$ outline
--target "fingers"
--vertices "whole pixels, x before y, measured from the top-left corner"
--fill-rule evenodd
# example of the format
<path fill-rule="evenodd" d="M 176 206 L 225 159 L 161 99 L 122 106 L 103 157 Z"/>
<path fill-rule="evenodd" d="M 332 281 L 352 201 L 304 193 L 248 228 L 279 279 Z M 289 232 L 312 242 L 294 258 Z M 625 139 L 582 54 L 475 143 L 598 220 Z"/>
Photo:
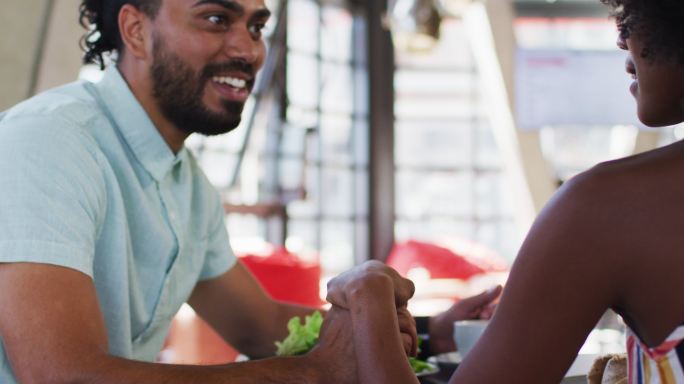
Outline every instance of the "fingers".
<path fill-rule="evenodd" d="M 412 357 L 416 356 L 415 351 L 414 353 L 415 347 L 415 345 L 410 335 L 403 333 L 400 334 L 400 335 L 405 354 L 410 357 Z"/>
<path fill-rule="evenodd" d="M 395 295 L 395 299 L 397 308 L 403 307 L 407 304 L 408 300 L 412 298 L 415 292 L 415 287 L 412 281 L 403 277 L 394 269 L 381 262 L 373 260 L 366 262 L 361 266 L 367 273 L 372 274 L 377 273 L 385 275 L 392 279 Z"/>
<path fill-rule="evenodd" d="M 415 292 L 415 287 L 414 283 L 410 280 L 402 277 L 397 273 L 397 278 L 395 282 L 395 303 L 398 308 L 405 307 L 410 299 L 412 298 Z M 393 271 L 396 273 L 396 271 L 392 270 Z"/>
<path fill-rule="evenodd" d="M 414 356 L 417 354 L 418 342 L 417 330 L 415 320 L 409 312 L 406 307 L 402 307 L 397 310 L 398 324 L 405 350 L 408 356 Z"/>
<path fill-rule="evenodd" d="M 326 301 L 332 304 L 341 308 L 347 308 L 346 298 L 343 292 L 331 287 L 329 282 L 328 291 L 326 297 Z"/>
<path fill-rule="evenodd" d="M 349 293 L 359 289 L 372 291 L 373 281 L 379 279 L 390 279 L 396 308 L 404 307 L 413 296 L 415 291 L 415 287 L 412 281 L 402 277 L 397 271 L 378 261 L 368 261 L 332 279 L 328 284 L 328 293 L 325 299 L 333 304 L 349 310 Z"/>
<path fill-rule="evenodd" d="M 496 304 L 489 304 L 483 308 L 479 315 L 479 319 L 484 320 L 490 320 L 494 313 L 496 308 Z"/>
<path fill-rule="evenodd" d="M 502 289 L 502 285 L 497 285 L 477 295 L 461 300 L 461 306 L 469 311 L 473 311 L 481 308 L 491 303 L 498 298 L 501 293 Z"/>

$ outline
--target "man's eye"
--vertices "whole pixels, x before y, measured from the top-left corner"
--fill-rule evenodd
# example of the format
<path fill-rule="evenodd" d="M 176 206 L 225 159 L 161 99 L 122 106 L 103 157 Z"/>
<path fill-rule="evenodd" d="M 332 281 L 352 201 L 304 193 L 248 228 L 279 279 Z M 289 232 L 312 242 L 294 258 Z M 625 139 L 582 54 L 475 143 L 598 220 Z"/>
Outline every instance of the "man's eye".
<path fill-rule="evenodd" d="M 217 25 L 223 25 L 227 24 L 227 18 L 223 16 L 219 15 L 211 15 L 207 17 L 207 20 L 211 23 Z"/>
<path fill-rule="evenodd" d="M 251 31 L 253 34 L 260 35 L 265 27 L 266 27 L 266 25 L 262 23 L 258 23 L 260 24 L 255 24 L 251 26 Z"/>

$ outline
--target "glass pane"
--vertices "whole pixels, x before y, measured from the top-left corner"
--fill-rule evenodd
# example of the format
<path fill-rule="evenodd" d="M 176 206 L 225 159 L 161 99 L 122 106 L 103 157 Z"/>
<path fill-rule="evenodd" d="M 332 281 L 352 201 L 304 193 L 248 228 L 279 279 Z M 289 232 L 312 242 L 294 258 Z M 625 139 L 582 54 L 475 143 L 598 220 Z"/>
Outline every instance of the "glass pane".
<path fill-rule="evenodd" d="M 339 218 L 350 218 L 354 215 L 353 182 L 353 174 L 351 170 L 343 169 L 324 169 L 322 173 L 322 195 L 323 215 Z"/>
<path fill-rule="evenodd" d="M 323 162 L 338 164 L 352 164 L 353 145 L 352 128 L 352 123 L 351 118 L 327 115 L 323 115 L 321 123 L 322 155 Z"/>
<path fill-rule="evenodd" d="M 295 53 L 288 54 L 287 77 L 287 91 L 290 102 L 299 107 L 313 109 L 317 108 L 318 102 L 318 86 L 315 80 L 318 72 L 318 62 L 314 56 L 303 55 Z"/>
<path fill-rule="evenodd" d="M 290 105 L 287 110 L 288 124 L 302 128 L 316 128 L 318 124 L 319 119 L 318 114 L 315 110 L 315 108 L 305 108 L 301 106 L 294 105 Z"/>
<path fill-rule="evenodd" d="M 281 139 L 280 154 L 282 156 L 292 157 L 293 156 L 303 158 L 305 150 L 307 130 L 297 125 L 288 124 L 284 126 Z"/>
<path fill-rule="evenodd" d="M 471 217 L 473 213 L 473 191 L 474 185 L 473 174 L 469 172 L 449 173 L 434 171 L 413 172 L 398 170 L 396 181 L 396 192 L 397 200 L 396 204 L 397 214 L 402 217 L 417 219 L 434 216 L 439 217 L 450 215 L 461 217 Z"/>
<path fill-rule="evenodd" d="M 397 97 L 414 97 L 425 94 L 431 95 L 454 96 L 464 98 L 468 98 L 475 97 L 479 90 L 475 79 L 470 71 L 463 71 L 461 72 L 453 70 L 433 71 L 410 69 L 399 69 L 395 75 L 395 86 L 397 90 Z"/>
<path fill-rule="evenodd" d="M 361 218 L 368 219 L 369 199 L 369 177 L 368 168 L 363 168 L 365 169 L 355 171 L 356 184 L 355 185 L 356 189 L 356 193 L 354 198 L 355 204 L 355 213 L 357 218 Z"/>
<path fill-rule="evenodd" d="M 464 120 L 471 120 L 474 116 L 474 111 L 476 107 L 472 100 L 455 97 L 444 97 L 431 95 L 427 96 L 425 95 L 419 98 L 402 97 L 397 99 L 395 103 L 395 114 L 398 119 L 402 119 L 423 120 L 427 118 L 445 120 L 443 119 Z"/>
<path fill-rule="evenodd" d="M 321 53 L 324 60 L 352 61 L 352 41 L 353 19 L 349 11 L 335 6 L 328 6 L 323 8 L 323 23 L 321 33 Z"/>
<path fill-rule="evenodd" d="M 295 220 L 302 219 L 312 220 L 316 218 L 318 214 L 318 202 L 311 199 L 301 200 L 293 201 L 288 204 L 288 214 L 291 220 Z"/>
<path fill-rule="evenodd" d="M 307 255 L 317 249 L 317 240 L 319 228 L 315 221 L 307 220 L 300 220 L 291 218 L 288 223 L 288 232 L 286 241 L 286 245 L 289 250 L 298 254 Z"/>
<path fill-rule="evenodd" d="M 354 232 L 353 223 L 345 221 L 326 221 L 322 223 L 322 235 L 321 264 L 327 273 L 340 273 L 351 268 L 354 264 Z"/>
<path fill-rule="evenodd" d="M 296 192 L 302 190 L 304 187 L 304 179 L 305 175 L 303 159 L 295 159 L 281 158 L 278 163 L 279 171 L 279 179 L 280 189 L 282 193 L 287 192 L 287 195 L 292 195 Z"/>
<path fill-rule="evenodd" d="M 363 219 L 364 220 L 357 220 L 355 223 L 355 245 L 354 260 L 358 262 L 364 261 L 370 258 L 368 246 L 369 242 L 369 228 L 367 220 Z"/>
<path fill-rule="evenodd" d="M 318 48 L 319 11 L 319 7 L 315 1 L 307 0 L 289 0 L 288 5 L 288 48 L 299 52 L 315 54 Z"/>
<path fill-rule="evenodd" d="M 201 158 L 200 164 L 209 180 L 214 186 L 220 189 L 227 188 L 229 185 L 234 170 L 237 163 L 237 156 L 233 154 L 213 151 L 204 151 Z"/>
<path fill-rule="evenodd" d="M 369 124 L 367 119 L 359 118 L 354 121 L 354 133 L 353 137 L 354 143 L 353 154 L 353 159 L 356 165 L 367 167 L 369 163 Z"/>
<path fill-rule="evenodd" d="M 253 215 L 228 214 L 226 217 L 226 226 L 232 242 L 234 246 L 241 242 L 240 240 L 232 241 L 236 239 L 257 237 L 263 233 L 264 225 L 263 220 Z M 237 249 L 241 248 L 239 245 Z"/>
<path fill-rule="evenodd" d="M 369 102 L 369 91 L 368 86 L 369 82 L 368 71 L 366 71 L 364 67 L 356 67 L 354 71 L 354 96 L 353 100 L 354 112 L 356 116 L 368 116 Z"/>
<path fill-rule="evenodd" d="M 467 124 L 444 121 L 406 122 L 399 121 L 396 125 L 396 132 L 395 153 L 397 164 L 401 166 L 429 166 L 441 168 L 450 168 L 472 166 L 474 153 L 472 134 L 473 136 L 473 128 Z"/>
<path fill-rule="evenodd" d="M 472 240 L 475 236 L 475 231 L 474 224 L 470 221 L 450 219 L 433 219 L 426 221 L 414 221 L 398 220 L 395 224 L 396 241 L 416 240 L 437 243 L 446 239 L 463 238 Z"/>
<path fill-rule="evenodd" d="M 346 113 L 351 114 L 353 110 L 354 82 L 353 70 L 351 66 L 329 63 L 324 63 L 322 69 L 323 77 L 321 91 L 321 108 L 326 112 Z"/>

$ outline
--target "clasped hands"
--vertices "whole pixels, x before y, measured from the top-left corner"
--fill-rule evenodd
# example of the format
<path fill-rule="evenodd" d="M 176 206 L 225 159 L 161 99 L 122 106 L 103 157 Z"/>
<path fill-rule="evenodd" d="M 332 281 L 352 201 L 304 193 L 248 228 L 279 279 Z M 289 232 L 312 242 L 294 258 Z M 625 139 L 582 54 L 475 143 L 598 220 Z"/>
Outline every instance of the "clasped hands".
<path fill-rule="evenodd" d="M 354 363 L 354 332 L 363 332 L 369 334 L 393 321 L 397 321 L 402 346 L 407 356 L 415 356 L 418 346 L 416 324 L 407 308 L 408 300 L 412 298 L 415 290 L 414 284 L 409 280 L 402 277 L 393 269 L 378 261 L 368 261 L 340 275 L 329 282 L 327 299 L 332 305 L 324 323 L 319 344 L 319 350 L 328 350 L 337 362 L 341 354 L 347 354 L 352 358 L 347 359 L 351 366 L 344 367 L 336 366 L 336 376 L 346 371 L 350 377 L 354 377 L 356 370 Z M 438 353 L 456 349 L 452 337 L 454 321 L 459 320 L 491 317 L 495 307 L 493 303 L 501 292 L 501 287 L 497 286 L 478 295 L 459 301 L 446 311 L 430 319 L 429 330 L 433 352 Z M 392 310 L 377 313 L 375 324 L 352 324 L 352 317 L 350 311 L 377 311 L 373 303 L 387 304 L 393 302 L 393 306 L 381 305 Z M 356 382 L 353 378 L 349 382 Z"/>

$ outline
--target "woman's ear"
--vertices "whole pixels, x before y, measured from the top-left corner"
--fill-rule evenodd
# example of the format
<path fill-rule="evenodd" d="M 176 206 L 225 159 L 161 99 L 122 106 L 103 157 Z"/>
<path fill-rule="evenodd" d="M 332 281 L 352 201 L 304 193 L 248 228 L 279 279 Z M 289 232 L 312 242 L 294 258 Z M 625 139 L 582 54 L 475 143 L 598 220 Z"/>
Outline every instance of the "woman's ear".
<path fill-rule="evenodd" d="M 121 7 L 118 17 L 119 32 L 124 46 L 122 47 L 126 54 L 141 60 L 147 59 L 149 54 L 148 49 L 151 45 L 148 25 L 149 19 L 141 10 L 130 4 L 126 4 Z M 118 53 L 121 56 L 123 52 Z"/>

